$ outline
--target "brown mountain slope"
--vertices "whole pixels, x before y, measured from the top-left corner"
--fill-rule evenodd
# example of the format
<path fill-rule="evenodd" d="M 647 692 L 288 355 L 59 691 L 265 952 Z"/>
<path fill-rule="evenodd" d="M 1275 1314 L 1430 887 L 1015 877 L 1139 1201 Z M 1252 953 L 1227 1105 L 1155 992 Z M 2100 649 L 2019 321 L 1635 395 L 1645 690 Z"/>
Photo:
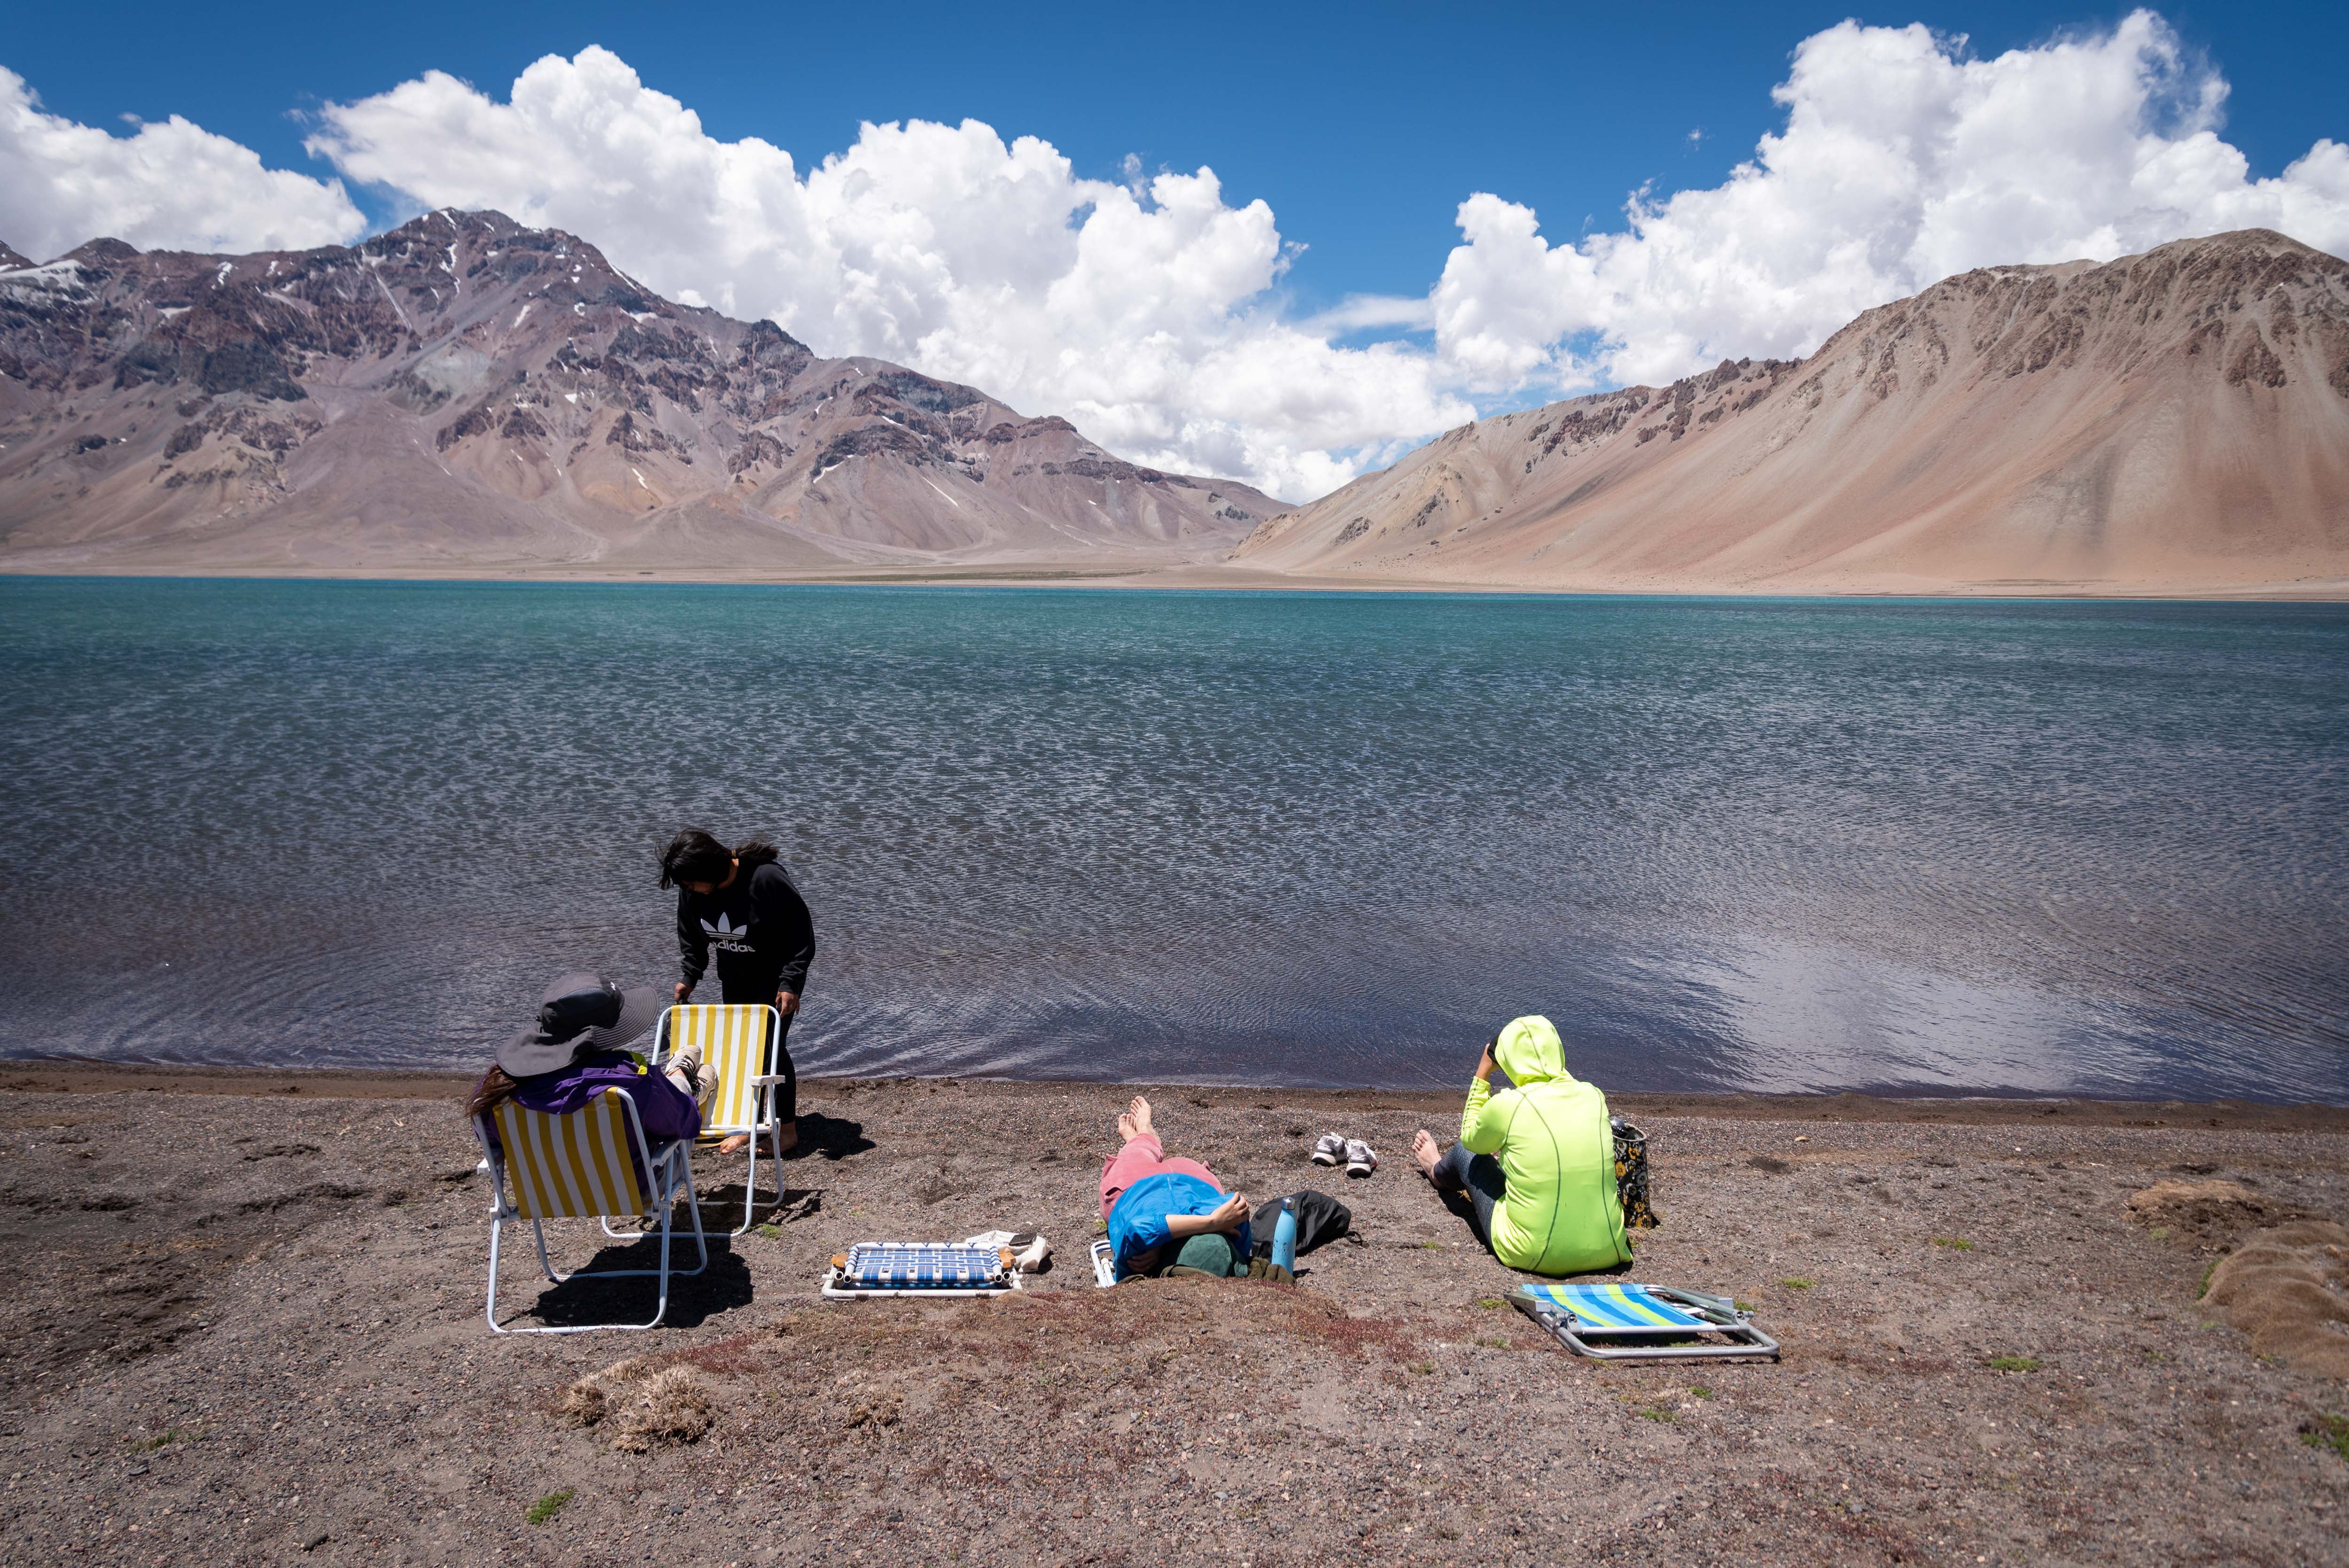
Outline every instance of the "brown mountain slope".
<path fill-rule="evenodd" d="M 2177 242 L 2114 263 L 1977 270 L 1859 316 L 1804 362 L 1734 362 L 1662 389 L 1632 387 L 1464 427 L 1309 507 L 1271 518 L 1233 553 L 1249 566 L 1337 575 L 1602 589 L 1823 591 L 2331 592 L 2349 585 L 2349 264 L 2265 230 Z"/>
<path fill-rule="evenodd" d="M 1161 473 L 1114 459 L 1059 418 L 1026 418 L 979 392 L 867 358 L 824 361 L 768 322 L 746 324 L 653 296 L 572 235 L 523 228 L 499 214 L 441 211 L 357 246 L 230 257 L 149 252 L 101 239 L 41 267 L 0 256 L 0 570 L 144 571 L 716 568 L 793 572 L 864 564 L 1113 562 L 1142 565 L 1216 558 L 1278 504 L 1243 485 Z"/>

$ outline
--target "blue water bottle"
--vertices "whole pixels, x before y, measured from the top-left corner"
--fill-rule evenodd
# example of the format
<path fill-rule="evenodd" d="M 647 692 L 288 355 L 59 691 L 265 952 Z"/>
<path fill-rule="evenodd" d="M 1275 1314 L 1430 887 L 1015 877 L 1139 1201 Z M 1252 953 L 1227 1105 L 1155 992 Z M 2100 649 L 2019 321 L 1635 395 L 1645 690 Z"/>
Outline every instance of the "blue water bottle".
<path fill-rule="evenodd" d="M 1293 1275 L 1296 1251 L 1297 1221 L 1293 1199 L 1284 1198 L 1279 1201 L 1279 1212 L 1275 1222 L 1270 1261 L 1273 1266 L 1287 1270 Z"/>

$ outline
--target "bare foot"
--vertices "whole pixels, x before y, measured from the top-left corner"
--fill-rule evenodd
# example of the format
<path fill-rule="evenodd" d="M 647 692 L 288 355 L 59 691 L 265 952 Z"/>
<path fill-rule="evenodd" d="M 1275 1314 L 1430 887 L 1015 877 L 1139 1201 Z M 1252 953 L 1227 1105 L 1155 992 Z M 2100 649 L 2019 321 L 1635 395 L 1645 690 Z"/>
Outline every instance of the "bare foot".
<path fill-rule="evenodd" d="M 777 1131 L 774 1149 L 778 1157 L 796 1149 L 799 1140 L 796 1119 L 781 1125 Z"/>
<path fill-rule="evenodd" d="M 1411 1153 L 1422 1174 L 1433 1181 L 1442 1157 L 1442 1150 L 1437 1141 L 1427 1130 L 1422 1129 L 1415 1133 L 1411 1145 Z"/>
<path fill-rule="evenodd" d="M 748 1134 L 736 1133 L 729 1136 L 720 1141 L 716 1151 L 722 1155 L 730 1155 L 740 1151 L 749 1145 L 750 1139 Z"/>
<path fill-rule="evenodd" d="M 1154 1134 L 1152 1108 L 1146 1099 L 1137 1094 L 1130 1103 L 1129 1111 L 1134 1122 L 1138 1136 L 1151 1136 Z"/>
<path fill-rule="evenodd" d="M 1115 1119 L 1115 1127 L 1122 1142 L 1130 1142 L 1139 1136 L 1138 1125 L 1133 1114 L 1129 1111 L 1120 1113 Z"/>

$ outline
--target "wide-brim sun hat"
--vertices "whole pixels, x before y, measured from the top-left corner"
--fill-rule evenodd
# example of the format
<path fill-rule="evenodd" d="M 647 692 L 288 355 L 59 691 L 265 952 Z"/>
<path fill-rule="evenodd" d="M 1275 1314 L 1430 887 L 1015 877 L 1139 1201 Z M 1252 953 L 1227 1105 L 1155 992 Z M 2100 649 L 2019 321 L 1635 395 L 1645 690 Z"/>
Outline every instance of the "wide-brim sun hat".
<path fill-rule="evenodd" d="M 562 1069 L 587 1053 L 628 1048 L 652 1030 L 661 1013 L 661 998 L 650 986 L 626 987 L 589 972 L 572 972 L 557 977 L 543 993 L 537 1021 L 517 1032 L 500 1047 L 496 1056 L 497 1066 L 517 1079 Z"/>

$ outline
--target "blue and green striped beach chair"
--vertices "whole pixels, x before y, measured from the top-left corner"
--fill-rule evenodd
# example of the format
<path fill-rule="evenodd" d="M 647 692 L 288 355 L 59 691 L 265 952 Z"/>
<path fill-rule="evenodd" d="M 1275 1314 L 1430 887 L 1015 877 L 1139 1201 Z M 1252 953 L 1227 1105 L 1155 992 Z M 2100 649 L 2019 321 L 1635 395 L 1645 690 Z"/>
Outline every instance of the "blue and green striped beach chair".
<path fill-rule="evenodd" d="M 1652 1360 L 1763 1357 L 1776 1361 L 1780 1348 L 1733 1301 L 1679 1288 L 1615 1282 L 1562 1284 L 1543 1282 L 1520 1284 L 1508 1300 L 1577 1355 L 1609 1360 Z"/>

